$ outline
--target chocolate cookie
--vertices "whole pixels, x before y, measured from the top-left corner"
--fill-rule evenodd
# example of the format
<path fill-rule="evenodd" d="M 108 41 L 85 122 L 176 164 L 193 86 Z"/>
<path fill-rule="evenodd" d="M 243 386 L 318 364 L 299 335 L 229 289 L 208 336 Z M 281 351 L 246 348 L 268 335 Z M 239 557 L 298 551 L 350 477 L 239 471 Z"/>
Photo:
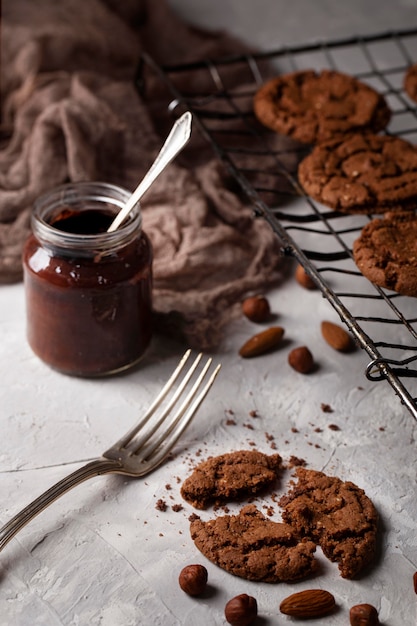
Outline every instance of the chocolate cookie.
<path fill-rule="evenodd" d="M 407 71 L 404 77 L 403 85 L 405 91 L 412 100 L 417 101 L 417 63 L 410 66 Z"/>
<path fill-rule="evenodd" d="M 256 93 L 254 99 L 254 113 L 261 123 L 274 131 L 288 135 L 303 143 L 318 143 L 342 134 L 356 131 L 367 130 L 375 132 L 384 129 L 390 120 L 391 112 L 383 96 L 367 85 L 352 77 L 336 71 L 324 70 L 318 73 L 313 70 L 304 70 L 276 77 L 263 85 Z"/>
<path fill-rule="evenodd" d="M 205 522 L 198 518 L 191 522 L 190 531 L 196 546 L 209 560 L 230 573 L 248 580 L 268 582 L 292 581 L 303 578 L 313 573 L 317 567 L 314 555 L 316 547 L 312 541 L 300 541 L 290 526 L 286 524 L 274 522 L 264 517 L 255 505 L 245 505 L 238 515 L 225 515 Z"/>
<path fill-rule="evenodd" d="M 181 494 L 184 499 L 198 509 L 204 509 L 210 504 L 214 503 L 218 504 L 228 500 L 236 500 L 254 495 L 270 485 L 274 484 L 282 468 L 282 459 L 279 454 L 267 455 L 255 450 L 241 450 L 210 458 L 197 466 L 192 473 L 183 483 L 181 489 Z"/>
<path fill-rule="evenodd" d="M 317 146 L 311 152 L 300 164 L 298 170 L 299 181 L 306 193 L 316 200 L 341 212 L 354 213 L 382 213 L 387 210 L 410 209 L 417 205 L 417 147 L 401 138 L 370 133 L 362 134 L 357 133 L 346 137 L 332 140 Z"/>
<path fill-rule="evenodd" d="M 342 482 L 338 477 L 331 477 L 321 472 L 298 467 L 296 474 L 298 481 L 280 500 L 279 504 L 283 507 L 282 515 L 284 522 L 289 523 L 300 538 L 307 538 L 319 544 L 327 558 L 337 563 L 342 577 L 352 579 L 375 558 L 378 515 L 374 506 L 363 490 L 350 482 Z"/>
<path fill-rule="evenodd" d="M 358 267 L 364 276 L 377 285 L 408 296 L 417 296 L 417 250 L 416 246 L 417 238 L 417 216 L 413 213 L 400 213 L 387 213 L 383 218 L 372 220 L 363 228 L 360 237 L 353 243 L 353 256 Z"/>

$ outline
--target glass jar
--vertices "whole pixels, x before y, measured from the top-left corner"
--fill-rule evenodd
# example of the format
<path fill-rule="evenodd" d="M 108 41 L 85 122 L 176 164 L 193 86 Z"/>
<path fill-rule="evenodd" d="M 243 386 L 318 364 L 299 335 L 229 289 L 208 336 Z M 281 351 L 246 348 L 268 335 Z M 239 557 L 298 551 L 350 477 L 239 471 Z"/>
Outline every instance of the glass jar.
<path fill-rule="evenodd" d="M 110 184 L 98 182 L 68 184 L 57 188 L 38 198 L 32 214 L 32 233 L 24 246 L 23 259 L 28 341 L 34 353 L 50 366 L 66 374 L 82 376 L 96 376 L 118 372 L 138 363 L 150 343 L 152 331 L 152 249 L 149 239 L 143 231 L 140 207 L 136 206 L 122 225 L 110 234 L 107 230 L 115 216 L 131 195 L 128 191 Z"/>

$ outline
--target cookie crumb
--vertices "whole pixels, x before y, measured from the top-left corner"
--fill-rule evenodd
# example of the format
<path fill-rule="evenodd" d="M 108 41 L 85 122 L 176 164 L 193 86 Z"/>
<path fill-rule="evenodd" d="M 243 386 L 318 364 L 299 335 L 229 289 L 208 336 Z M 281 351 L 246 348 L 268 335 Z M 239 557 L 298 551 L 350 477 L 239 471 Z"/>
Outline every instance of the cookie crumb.
<path fill-rule="evenodd" d="M 162 499 L 158 499 L 158 500 L 155 505 L 155 508 L 158 510 L 162 512 L 164 512 L 167 510 L 167 506 L 166 502 Z"/>
<path fill-rule="evenodd" d="M 287 466 L 290 469 L 294 467 L 303 467 L 307 465 L 305 459 L 300 458 L 296 456 L 292 455 L 289 459 Z"/>
<path fill-rule="evenodd" d="M 321 410 L 325 413 L 331 413 L 333 412 L 333 408 L 327 403 L 321 403 Z"/>

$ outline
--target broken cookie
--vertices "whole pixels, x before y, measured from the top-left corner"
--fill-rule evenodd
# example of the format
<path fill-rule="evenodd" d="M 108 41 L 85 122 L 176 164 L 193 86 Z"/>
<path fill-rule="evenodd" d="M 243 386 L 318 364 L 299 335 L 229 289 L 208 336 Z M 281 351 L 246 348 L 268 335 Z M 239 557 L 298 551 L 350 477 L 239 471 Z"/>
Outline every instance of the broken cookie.
<path fill-rule="evenodd" d="M 190 527 L 191 536 L 196 546 L 206 558 L 231 574 L 250 580 L 267 582 L 271 583 L 297 580 L 312 574 L 317 569 L 314 554 L 316 547 L 314 542 L 301 540 L 288 524 L 275 522 L 267 518 L 254 505 L 250 504 L 243 507 L 238 515 L 225 515 L 205 522 L 198 518 L 192 521 Z"/>
<path fill-rule="evenodd" d="M 333 562 L 337 562 L 342 577 L 352 579 L 368 565 L 375 558 L 378 517 L 376 509 L 364 491 L 351 482 L 344 482 L 336 477 L 332 477 L 320 472 L 299 467 L 296 471 L 297 482 L 292 484 L 292 488 L 280 499 L 279 504 L 283 508 L 282 515 L 284 522 L 290 525 L 299 538 L 306 538 L 319 544 L 326 557 Z"/>
<path fill-rule="evenodd" d="M 204 509 L 211 504 L 218 504 L 228 501 L 250 497 L 273 485 L 282 470 L 282 459 L 279 454 L 267 455 L 255 450 L 241 450 L 209 458 L 198 465 L 193 472 L 184 482 L 181 488 L 181 494 L 184 499 L 198 509 Z"/>

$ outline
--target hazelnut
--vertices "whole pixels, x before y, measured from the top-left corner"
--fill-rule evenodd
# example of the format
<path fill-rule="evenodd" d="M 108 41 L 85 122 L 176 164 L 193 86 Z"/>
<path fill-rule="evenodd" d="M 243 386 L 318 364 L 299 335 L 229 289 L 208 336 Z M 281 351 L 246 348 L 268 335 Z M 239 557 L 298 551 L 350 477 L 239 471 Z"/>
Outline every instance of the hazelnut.
<path fill-rule="evenodd" d="M 378 626 L 380 622 L 379 623 L 378 614 L 376 608 L 369 604 L 360 604 L 353 606 L 350 610 L 350 622 L 351 626 Z"/>
<path fill-rule="evenodd" d="M 317 288 L 317 286 L 313 279 L 307 274 L 303 266 L 300 264 L 296 267 L 295 277 L 298 283 L 302 286 L 307 289 L 312 290 Z"/>
<path fill-rule="evenodd" d="M 257 323 L 261 323 L 267 321 L 270 316 L 270 306 L 268 300 L 263 296 L 257 295 L 245 299 L 242 304 L 242 311 L 245 316 L 250 320 Z"/>
<path fill-rule="evenodd" d="M 182 590 L 189 595 L 194 596 L 200 595 L 206 588 L 208 577 L 207 569 L 203 565 L 197 564 L 193 564 L 187 566 L 182 569 L 179 575 L 179 584 Z"/>
<path fill-rule="evenodd" d="M 298 372 L 304 374 L 310 373 L 314 367 L 314 360 L 312 354 L 309 349 L 305 346 L 301 346 L 292 350 L 288 356 L 288 362 L 291 367 Z"/>
<path fill-rule="evenodd" d="M 253 622 L 257 616 L 257 602 L 255 598 L 247 595 L 248 594 L 241 594 L 229 600 L 225 607 L 225 617 L 228 623 L 234 626 L 248 626 L 253 623 Z"/>

